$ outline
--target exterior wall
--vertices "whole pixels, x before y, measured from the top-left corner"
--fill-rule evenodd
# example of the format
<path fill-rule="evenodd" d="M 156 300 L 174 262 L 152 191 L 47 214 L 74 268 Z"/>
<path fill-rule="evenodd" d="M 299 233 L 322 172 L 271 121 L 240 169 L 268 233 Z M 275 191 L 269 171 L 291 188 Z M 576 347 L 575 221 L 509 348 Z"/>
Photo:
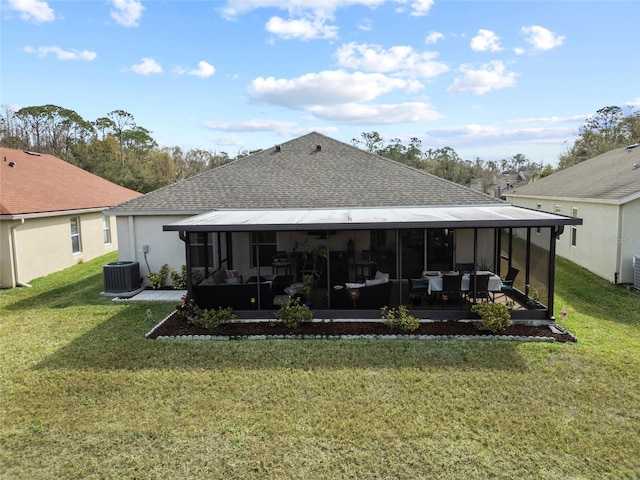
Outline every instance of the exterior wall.
<path fill-rule="evenodd" d="M 178 272 L 186 260 L 185 244 L 179 237 L 178 232 L 164 232 L 162 226 L 188 218 L 192 215 L 172 216 L 117 216 L 119 255 L 119 261 L 137 261 L 140 265 L 140 273 L 143 278 L 145 286 L 149 284 L 148 275 L 149 271 L 157 273 L 165 263 Z M 148 252 L 145 260 L 145 254 L 143 250 L 144 245 L 148 246 Z"/>
<path fill-rule="evenodd" d="M 556 254 L 569 260 L 612 282 L 616 280 L 616 272 L 618 272 L 618 256 L 619 206 L 612 204 L 578 201 L 563 199 L 544 198 L 540 199 L 530 198 L 511 197 L 510 200 L 514 205 L 537 209 L 537 203 L 541 204 L 541 211 L 556 212 L 556 206 L 560 207 L 559 213 L 565 215 L 572 215 L 572 208 L 578 208 L 577 216 L 583 219 L 583 225 L 567 226 L 556 244 Z M 576 246 L 571 245 L 571 229 L 576 228 Z"/>
<path fill-rule="evenodd" d="M 117 227 L 114 221 L 110 219 L 111 231 L 111 242 L 105 244 L 103 233 L 103 212 L 86 213 L 24 219 L 23 225 L 16 221 L 2 221 L 0 231 L 2 243 L 1 287 L 15 287 L 15 277 L 13 255 L 14 249 L 17 256 L 18 280 L 23 283 L 75 265 L 80 261 L 87 261 L 110 252 L 117 250 Z M 80 230 L 81 252 L 73 253 L 72 248 L 70 218 L 80 217 Z M 11 225 L 18 225 L 15 229 L 15 247 L 12 243 Z"/>
<path fill-rule="evenodd" d="M 621 209 L 621 223 L 622 225 L 620 237 L 616 239 L 620 250 L 619 282 L 624 283 L 633 283 L 633 266 L 632 264 L 634 255 L 640 255 L 640 198 L 623 205 Z"/>

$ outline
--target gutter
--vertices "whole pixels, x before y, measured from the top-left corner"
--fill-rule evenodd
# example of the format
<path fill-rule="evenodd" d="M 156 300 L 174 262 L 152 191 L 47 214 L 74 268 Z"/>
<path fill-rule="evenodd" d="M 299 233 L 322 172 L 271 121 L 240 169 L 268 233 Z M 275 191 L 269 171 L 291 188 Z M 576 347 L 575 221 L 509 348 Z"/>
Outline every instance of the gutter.
<path fill-rule="evenodd" d="M 20 218 L 17 223 L 13 224 L 10 228 L 11 234 L 11 252 L 13 263 L 14 282 L 15 286 L 27 287 L 31 287 L 31 285 L 27 283 L 24 283 L 19 280 L 18 261 L 17 257 L 16 238 L 15 232 L 17 228 L 25 223 L 25 218 Z"/>

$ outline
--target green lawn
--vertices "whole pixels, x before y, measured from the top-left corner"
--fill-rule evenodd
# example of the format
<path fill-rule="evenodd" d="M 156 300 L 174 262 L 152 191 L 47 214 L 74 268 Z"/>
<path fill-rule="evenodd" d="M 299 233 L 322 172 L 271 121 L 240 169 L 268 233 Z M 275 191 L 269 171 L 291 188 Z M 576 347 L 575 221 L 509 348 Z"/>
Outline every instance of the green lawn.
<path fill-rule="evenodd" d="M 566 344 L 460 341 L 358 341 L 166 342 L 146 340 L 143 335 L 174 307 L 166 304 L 122 304 L 97 296 L 102 287 L 102 265 L 116 258 L 108 256 L 32 282 L 33 287 L 0 292 L 0 366 L 1 370 L 0 479 L 127 479 L 368 478 L 462 478 L 575 479 L 640 478 L 640 293 L 611 285 L 564 261 L 558 262 L 556 303 L 558 311 L 565 305 L 569 315 L 562 324 L 578 336 L 579 343 Z"/>

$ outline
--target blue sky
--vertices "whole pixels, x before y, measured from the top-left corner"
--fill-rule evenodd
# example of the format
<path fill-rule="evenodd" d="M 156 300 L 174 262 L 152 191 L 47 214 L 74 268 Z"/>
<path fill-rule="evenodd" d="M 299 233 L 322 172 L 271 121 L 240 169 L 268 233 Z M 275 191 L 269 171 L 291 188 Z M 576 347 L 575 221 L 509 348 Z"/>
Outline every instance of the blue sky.
<path fill-rule="evenodd" d="M 150 130 L 160 145 L 223 151 L 232 156 L 245 149 L 266 148 L 314 130 L 346 142 L 364 132 L 377 131 L 387 140 L 398 138 L 406 144 L 412 136 L 422 140 L 423 149 L 450 146 L 464 159 L 498 160 L 520 153 L 534 161 L 553 164 L 574 138 L 584 119 L 606 105 L 640 108 L 640 1 L 563 1 L 302 0 L 152 1 L 124 0 L 78 1 L 4 0 L 1 5 L 1 103 L 12 108 L 50 104 L 72 109 L 90 122 L 118 108 L 133 114 L 137 124 Z"/>

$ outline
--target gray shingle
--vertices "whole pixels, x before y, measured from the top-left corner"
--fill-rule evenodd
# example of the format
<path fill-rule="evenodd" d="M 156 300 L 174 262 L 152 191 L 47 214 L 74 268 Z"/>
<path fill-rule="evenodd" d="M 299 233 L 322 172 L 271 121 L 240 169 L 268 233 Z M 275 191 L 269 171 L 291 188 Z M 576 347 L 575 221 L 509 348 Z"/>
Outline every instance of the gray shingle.
<path fill-rule="evenodd" d="M 142 197 L 123 203 L 113 209 L 120 213 L 141 213 L 170 212 L 199 213 L 216 209 L 289 208 L 337 208 L 342 207 L 467 205 L 502 203 L 500 200 L 388 159 L 361 150 L 318 133 L 313 132 L 282 144 L 279 152 L 273 147 L 152 192 Z"/>
<path fill-rule="evenodd" d="M 640 164 L 640 147 L 630 149 L 622 148 L 615 149 L 555 173 L 549 176 L 518 188 L 508 194 L 545 197 L 557 197 L 610 200 L 619 200 L 634 194 L 640 192 L 640 168 L 634 168 L 634 164 Z"/>

